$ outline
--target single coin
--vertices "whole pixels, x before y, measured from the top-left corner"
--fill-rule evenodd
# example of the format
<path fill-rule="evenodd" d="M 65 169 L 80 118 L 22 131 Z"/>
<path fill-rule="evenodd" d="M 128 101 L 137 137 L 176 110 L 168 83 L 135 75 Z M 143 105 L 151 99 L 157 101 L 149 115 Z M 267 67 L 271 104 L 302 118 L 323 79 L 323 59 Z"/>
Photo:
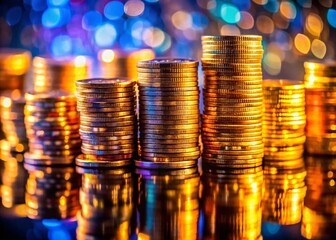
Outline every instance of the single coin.
<path fill-rule="evenodd" d="M 181 84 L 185 83 L 189 84 L 193 83 L 198 82 L 198 77 L 197 73 L 196 75 L 193 74 L 192 76 L 184 77 L 172 76 L 168 76 L 168 78 L 165 74 L 163 77 L 159 76 L 152 76 L 142 77 L 138 78 L 138 84 L 149 84 L 153 83 L 168 84 Z"/>
<path fill-rule="evenodd" d="M 140 95 L 139 98 L 139 102 L 147 101 L 150 102 L 159 102 L 180 101 L 198 101 L 199 99 L 199 94 L 191 96 L 155 96 L 148 96 Z"/>
<path fill-rule="evenodd" d="M 129 119 L 133 119 L 129 121 L 125 121 L 109 122 L 102 122 L 104 123 L 96 122 L 92 122 L 80 121 L 80 125 L 84 127 L 101 127 L 105 128 L 116 127 L 135 126 L 137 125 L 135 116 L 134 117 Z"/>
<path fill-rule="evenodd" d="M 146 73 L 142 72 L 137 74 L 138 76 L 138 80 L 139 78 L 141 82 L 141 79 L 158 78 L 192 78 L 196 78 L 198 77 L 198 73 L 196 72 L 192 72 L 174 73 Z"/>
<path fill-rule="evenodd" d="M 92 135 L 83 135 L 83 133 L 80 137 L 84 143 L 84 141 L 95 142 L 101 142 L 118 141 L 127 140 L 131 139 L 134 140 L 136 139 L 136 135 L 132 134 L 126 135 L 115 136 L 107 135 L 102 136 Z"/>
<path fill-rule="evenodd" d="M 192 112 L 196 111 L 199 112 L 199 105 L 189 105 L 187 102 L 186 104 L 178 106 L 173 106 L 155 105 L 150 105 L 140 104 L 139 106 L 139 110 L 140 112 L 153 111 L 167 111 L 165 112 L 172 111 L 172 112 L 179 111 L 183 111 Z"/>
<path fill-rule="evenodd" d="M 193 67 L 185 68 L 187 67 L 179 68 L 166 67 L 154 68 L 147 68 L 137 67 L 137 72 L 141 72 L 148 73 L 146 72 L 153 73 L 172 73 L 189 72 L 197 72 L 198 70 L 198 65 L 197 67 Z"/>
<path fill-rule="evenodd" d="M 188 81 L 178 82 L 160 82 L 162 81 L 154 82 L 150 82 L 144 81 L 141 79 L 139 79 L 138 85 L 139 87 L 158 88 L 183 88 L 198 87 L 198 84 L 197 79 L 194 81 L 186 82 Z"/>
<path fill-rule="evenodd" d="M 76 165 L 84 167 L 119 167 L 129 165 L 133 162 L 131 160 L 133 156 L 132 154 L 118 155 L 108 155 L 104 156 L 88 155 L 82 154 L 76 157 Z"/>
<path fill-rule="evenodd" d="M 173 110 L 164 110 L 160 111 L 156 110 L 149 110 L 140 108 L 139 111 L 140 118 L 142 118 L 142 115 L 149 115 L 154 113 L 158 115 L 170 115 L 174 120 L 174 116 L 179 115 L 193 115 L 198 117 L 200 110 L 198 109 L 179 110 L 171 111 Z"/>
<path fill-rule="evenodd" d="M 94 78 L 96 79 L 92 79 L 78 80 L 76 82 L 76 86 L 83 88 L 107 88 L 120 87 L 133 86 L 135 85 L 135 81 L 130 79 L 124 78 Z"/>
<path fill-rule="evenodd" d="M 133 149 L 128 149 L 110 150 L 95 150 L 84 148 L 82 145 L 81 149 L 82 153 L 88 155 L 121 155 L 134 154 L 135 150 Z"/>
<path fill-rule="evenodd" d="M 176 135 L 174 134 L 164 134 L 166 135 L 160 134 L 144 133 L 140 131 L 140 138 L 158 139 L 173 140 L 188 139 L 193 138 L 197 138 L 199 137 L 199 133 L 188 133 Z"/>
<path fill-rule="evenodd" d="M 106 151 L 115 150 L 123 150 L 134 149 L 134 144 L 116 145 L 97 145 L 87 144 L 83 142 L 82 144 L 82 148 L 85 148 L 87 150 L 108 150 Z"/>
<path fill-rule="evenodd" d="M 97 133 L 112 132 L 132 132 L 138 127 L 134 125 L 127 126 L 115 127 L 88 127 L 81 125 L 80 127 L 80 131 L 83 132 Z"/>
<path fill-rule="evenodd" d="M 189 159 L 191 158 L 177 158 L 176 161 L 172 162 L 170 158 L 158 158 L 154 157 L 154 158 L 149 157 L 145 157 L 140 160 L 135 160 L 135 165 L 140 168 L 151 169 L 178 169 L 189 168 L 195 166 L 197 163 L 197 159 L 191 160 Z"/>
<path fill-rule="evenodd" d="M 116 98 L 105 98 L 103 99 L 98 96 L 97 98 L 78 97 L 77 96 L 78 105 L 80 105 L 83 103 L 100 104 L 102 103 L 107 104 L 111 104 L 111 105 L 115 104 L 119 104 L 127 102 L 132 102 L 134 103 L 136 98 L 134 93 L 132 96 Z"/>
<path fill-rule="evenodd" d="M 112 94 L 126 92 L 133 92 L 135 89 L 135 85 L 131 85 L 133 86 L 121 87 L 102 88 L 83 88 L 79 86 L 78 85 L 76 89 L 76 93 L 77 95 L 96 94 Z"/>
<path fill-rule="evenodd" d="M 190 59 L 182 59 L 176 58 L 166 59 L 162 58 L 164 59 L 156 59 L 145 61 L 139 61 L 137 64 L 137 68 L 147 68 L 151 69 L 160 68 L 183 68 L 198 67 L 198 62 L 194 60 Z"/>
<path fill-rule="evenodd" d="M 167 145 L 176 144 L 174 145 L 187 144 L 197 144 L 194 146 L 198 146 L 199 142 L 199 136 L 192 138 L 173 139 L 160 139 L 144 138 L 140 138 L 140 143 L 143 144 L 152 144 Z"/>
<path fill-rule="evenodd" d="M 176 158 L 193 157 L 198 158 L 200 153 L 198 149 L 197 151 L 193 152 L 174 153 L 162 153 L 148 152 L 144 152 L 142 151 L 140 155 L 141 155 L 141 158 L 146 158 L 144 159 L 152 158 L 156 158 L 154 157 L 161 158 Z"/>
<path fill-rule="evenodd" d="M 98 108 L 96 109 L 105 108 L 119 108 L 135 106 L 135 101 L 131 101 L 131 99 L 127 99 L 129 100 L 125 102 L 116 103 L 98 102 L 94 103 L 86 102 L 78 102 L 77 107 L 78 108 L 82 109 L 89 108 Z"/>

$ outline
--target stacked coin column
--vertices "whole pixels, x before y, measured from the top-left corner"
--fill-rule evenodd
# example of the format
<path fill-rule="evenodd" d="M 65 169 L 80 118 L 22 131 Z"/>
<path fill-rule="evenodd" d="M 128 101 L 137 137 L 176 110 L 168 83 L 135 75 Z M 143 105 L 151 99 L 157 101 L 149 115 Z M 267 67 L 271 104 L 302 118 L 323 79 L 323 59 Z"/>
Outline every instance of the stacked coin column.
<path fill-rule="evenodd" d="M 304 64 L 305 70 L 305 75 L 304 79 L 306 90 L 306 111 L 307 119 L 306 134 L 307 138 L 306 143 L 306 151 L 311 154 L 332 155 L 336 155 L 336 113 L 335 115 L 336 107 L 336 63 L 334 62 L 319 63 L 315 62 L 307 62 Z"/>
<path fill-rule="evenodd" d="M 212 165 L 218 167 L 227 167 L 236 168 L 261 166 L 264 149 L 263 147 L 262 128 L 262 107 L 263 103 L 262 84 L 262 76 L 261 61 L 263 52 L 261 42 L 261 36 L 248 36 L 202 36 L 202 43 L 203 52 L 202 59 L 202 66 L 204 73 L 204 87 L 203 91 L 204 109 L 202 117 L 202 129 L 203 153 L 202 158 L 203 164 Z"/>
<path fill-rule="evenodd" d="M 265 153 L 264 160 L 269 165 L 281 167 L 293 167 L 290 165 L 296 164 L 294 159 L 301 159 L 304 151 L 306 115 L 305 114 L 305 91 L 303 82 L 287 80 L 263 80 L 264 106 L 264 111 L 263 132 L 265 148 Z"/>
<path fill-rule="evenodd" d="M 25 97 L 26 101 L 25 112 L 25 121 L 27 136 L 29 139 L 29 152 L 25 152 L 25 163 L 32 164 L 50 165 L 55 164 L 71 164 L 80 151 L 81 142 L 79 136 L 79 115 L 76 109 L 76 96 L 60 91 L 54 91 L 47 93 L 26 93 Z"/>
<path fill-rule="evenodd" d="M 158 60 L 142 61 L 138 62 L 139 110 L 140 136 L 140 146 L 141 160 L 136 162 L 136 166 L 147 168 L 186 168 L 195 165 L 199 156 L 199 95 L 197 71 L 198 69 L 198 62 L 192 60 L 182 59 L 156 59 Z"/>
<path fill-rule="evenodd" d="M 135 110 L 136 106 L 135 81 L 127 79 L 110 78 L 112 79 L 93 79 L 79 80 L 76 82 L 77 96 L 77 108 L 80 113 L 80 136 L 82 140 L 82 154 L 76 158 L 76 164 L 85 167 L 113 167 L 122 166 L 130 164 L 132 159 L 136 157 L 137 147 L 137 122 Z"/>

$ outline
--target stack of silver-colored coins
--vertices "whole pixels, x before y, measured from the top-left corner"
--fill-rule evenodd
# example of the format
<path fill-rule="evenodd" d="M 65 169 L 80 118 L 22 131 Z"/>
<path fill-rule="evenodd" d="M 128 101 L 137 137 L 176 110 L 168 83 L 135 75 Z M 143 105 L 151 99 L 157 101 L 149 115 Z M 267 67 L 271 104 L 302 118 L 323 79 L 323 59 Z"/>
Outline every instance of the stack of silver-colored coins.
<path fill-rule="evenodd" d="M 34 90 L 36 92 L 48 92 L 52 90 L 62 90 L 74 93 L 75 89 L 75 81 L 79 79 L 84 79 L 88 77 L 89 65 L 90 62 L 88 58 L 84 56 L 68 57 L 56 58 L 44 56 L 38 56 L 33 59 L 33 72 L 34 76 L 33 80 Z"/>
<path fill-rule="evenodd" d="M 82 154 L 76 158 L 77 165 L 85 167 L 94 166 L 98 167 L 109 166 L 122 166 L 130 164 L 132 159 L 136 157 L 137 147 L 137 122 L 135 110 L 136 106 L 135 81 L 128 79 L 110 78 L 112 79 L 93 79 L 79 80 L 76 82 L 77 98 L 77 108 L 80 113 L 80 136 L 82 140 L 82 147 L 81 145 Z"/>
<path fill-rule="evenodd" d="M 80 196 L 79 200 L 81 205 L 81 210 L 77 214 L 78 227 L 77 230 L 77 239 L 132 239 L 130 235 L 135 234 L 136 224 L 135 212 L 136 209 L 135 204 L 137 199 L 135 197 L 134 180 L 132 172 L 132 168 L 117 168 L 107 169 L 85 168 L 77 167 L 77 171 L 82 174 L 82 186 L 80 190 Z"/>
<path fill-rule="evenodd" d="M 198 62 L 186 59 L 156 59 L 148 61 L 142 61 L 138 62 L 139 112 L 140 136 L 140 146 L 141 160 L 136 162 L 136 166 L 147 168 L 184 168 L 192 166 L 196 164 L 200 154 L 199 145 L 199 93 L 197 72 L 198 70 Z"/>
<path fill-rule="evenodd" d="M 300 160 L 304 152 L 305 134 L 306 115 L 305 112 L 305 90 L 303 82 L 287 80 L 263 80 L 264 105 L 263 128 L 264 143 L 265 145 L 264 159 L 267 164 L 280 167 L 293 167 L 290 165 L 296 165 L 294 159 Z"/>
<path fill-rule="evenodd" d="M 29 171 L 29 176 L 26 185 L 25 204 L 26 202 L 26 213 L 29 218 L 34 219 L 69 219 L 75 217 L 80 208 L 79 199 L 80 175 L 77 174 L 74 167 L 70 166 L 54 166 L 50 167 L 25 164 L 25 168 Z"/>
<path fill-rule="evenodd" d="M 27 135 L 29 139 L 29 150 L 31 151 L 25 153 L 25 163 L 34 164 L 50 165 L 55 164 L 71 164 L 80 152 L 81 143 L 79 133 L 79 115 L 76 109 L 76 96 L 60 91 L 54 91 L 47 93 L 26 93 L 25 97 L 26 101 L 25 112 L 25 120 Z"/>
<path fill-rule="evenodd" d="M 264 151 L 262 133 L 262 116 L 263 104 L 261 60 L 263 55 L 263 51 L 261 43 L 262 36 L 247 35 L 245 36 L 202 36 L 202 66 L 204 73 L 204 86 L 203 93 L 204 111 L 202 117 L 202 131 L 203 151 L 202 160 L 203 164 L 213 165 L 217 167 L 229 167 L 233 168 L 248 167 L 254 167 L 262 165 L 262 160 Z"/>
<path fill-rule="evenodd" d="M 5 135 L 5 139 L 10 145 L 10 151 L 17 152 L 22 152 L 28 149 L 28 139 L 26 135 L 26 131 L 24 121 L 24 112 L 25 100 L 23 94 L 18 90 L 14 90 L 10 92 L 3 93 L 1 99 L 1 117 L 2 129 Z"/>

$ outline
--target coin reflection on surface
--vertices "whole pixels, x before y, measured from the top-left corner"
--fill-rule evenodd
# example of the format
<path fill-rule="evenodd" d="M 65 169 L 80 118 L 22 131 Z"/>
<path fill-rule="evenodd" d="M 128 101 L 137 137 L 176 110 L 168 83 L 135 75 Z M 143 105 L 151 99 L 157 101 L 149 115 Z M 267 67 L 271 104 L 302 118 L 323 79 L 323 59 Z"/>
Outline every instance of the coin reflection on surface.
<path fill-rule="evenodd" d="M 130 168 L 104 169 L 100 170 L 77 168 L 77 171 L 82 174 L 82 186 L 80 192 L 80 197 L 81 211 L 78 212 L 77 217 L 78 222 L 77 235 L 77 239 L 129 239 L 131 235 L 135 232 L 135 220 L 136 222 L 134 211 L 134 184 L 132 172 Z"/>
<path fill-rule="evenodd" d="M 200 180 L 197 168 L 189 168 L 178 170 L 151 170 L 137 169 L 138 179 L 138 206 L 137 210 L 139 215 L 140 222 L 138 235 L 138 239 L 197 239 L 197 234 L 199 211 L 199 184 Z"/>
<path fill-rule="evenodd" d="M 336 239 L 336 232 L 335 228 L 336 224 L 336 188 L 335 184 L 336 176 L 336 157 L 306 156 L 306 163 L 307 175 L 306 179 L 307 189 L 307 194 L 305 199 L 302 222 L 301 233 L 306 239 Z"/>
<path fill-rule="evenodd" d="M 301 221 L 304 199 L 306 192 L 306 188 L 304 180 L 306 175 L 306 171 L 304 167 L 303 158 L 301 159 L 302 164 L 299 164 L 297 168 L 287 169 L 289 168 L 278 168 L 267 166 L 264 169 L 264 181 L 263 210 L 263 220 L 278 223 L 282 225 L 287 225 L 296 224 Z"/>
<path fill-rule="evenodd" d="M 261 239 L 262 207 L 261 209 L 263 173 L 262 167 L 257 168 L 230 170 L 222 170 L 203 169 L 202 182 L 202 195 L 201 206 L 204 216 L 204 220 L 203 239 Z"/>
<path fill-rule="evenodd" d="M 26 164 L 23 166 L 28 170 L 29 176 L 26 185 L 26 193 L 25 198 L 26 204 L 27 216 L 32 219 L 68 219 L 75 216 L 80 207 L 78 193 L 79 195 L 80 180 L 80 176 L 75 172 L 75 168 L 71 166 L 58 167 L 58 166 L 51 167 L 43 166 L 37 166 Z"/>

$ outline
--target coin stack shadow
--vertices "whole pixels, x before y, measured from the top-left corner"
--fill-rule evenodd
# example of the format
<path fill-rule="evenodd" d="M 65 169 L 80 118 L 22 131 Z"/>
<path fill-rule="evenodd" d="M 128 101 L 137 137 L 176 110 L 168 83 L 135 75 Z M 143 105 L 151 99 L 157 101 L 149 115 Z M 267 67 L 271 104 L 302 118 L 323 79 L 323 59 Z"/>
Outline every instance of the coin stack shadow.
<path fill-rule="evenodd" d="M 82 186 L 80 190 L 80 198 L 81 210 L 77 214 L 78 227 L 77 230 L 77 239 L 131 239 L 131 235 L 135 233 L 136 222 L 135 211 L 135 206 L 136 200 L 134 194 L 134 180 L 131 168 L 102 169 L 95 172 L 92 168 L 77 168 L 82 175 Z"/>
<path fill-rule="evenodd" d="M 137 167 L 152 168 L 186 168 L 196 164 L 200 154 L 199 145 L 199 97 L 198 78 L 197 74 L 199 62 L 187 59 L 156 59 L 148 61 L 138 61 L 139 114 L 140 134 L 140 150 L 141 160 L 136 162 Z"/>
<path fill-rule="evenodd" d="M 304 181 L 306 175 L 306 171 L 304 167 L 304 161 L 301 157 L 301 164 L 292 169 L 271 167 L 271 166 L 264 167 L 264 190 L 262 206 L 263 210 L 263 221 L 274 222 L 283 225 L 290 225 L 300 223 L 302 216 L 302 212 L 307 188 Z"/>
<path fill-rule="evenodd" d="M 79 115 L 76 109 L 76 96 L 62 91 L 52 91 L 48 93 L 26 93 L 25 96 L 26 101 L 25 112 L 25 120 L 27 135 L 29 139 L 29 152 L 24 153 L 25 163 L 47 165 L 70 164 L 74 162 L 75 157 L 80 153 L 81 140 L 79 134 Z"/>
<path fill-rule="evenodd" d="M 262 209 L 261 205 L 262 199 L 262 194 L 263 174 L 262 167 L 242 169 L 221 169 L 207 168 L 203 168 L 203 174 L 201 180 L 202 185 L 201 210 L 204 217 L 204 222 L 203 239 L 255 239 L 261 240 Z"/>
<path fill-rule="evenodd" d="M 304 62 L 305 72 L 304 80 L 306 89 L 306 113 L 307 117 L 306 136 L 307 136 L 305 150 L 311 154 L 332 155 L 336 155 L 336 132 L 335 128 L 336 120 L 336 93 L 335 89 L 336 85 L 336 62 L 327 62 L 323 63 L 313 62 Z"/>
<path fill-rule="evenodd" d="M 202 163 L 216 167 L 244 168 L 249 167 L 254 167 L 262 165 L 262 160 L 264 151 L 262 133 L 262 107 L 263 103 L 261 62 L 263 51 L 261 43 L 262 37 L 250 35 L 240 36 L 202 36 L 202 68 L 204 72 L 204 86 L 203 93 L 204 111 L 202 115 L 202 138 L 203 146 Z"/>
<path fill-rule="evenodd" d="M 6 141 L 8 141 L 10 147 L 10 151 L 15 152 L 25 152 L 28 148 L 28 139 L 26 134 L 26 130 L 24 120 L 24 112 L 25 100 L 23 94 L 18 90 L 14 90 L 10 92 L 4 92 L 1 97 L 1 119 L 2 129 L 4 133 Z"/>
<path fill-rule="evenodd" d="M 26 213 L 29 218 L 34 219 L 68 219 L 76 216 L 77 213 L 80 209 L 79 199 L 80 175 L 77 174 L 74 167 L 66 166 L 54 166 L 50 167 L 25 164 L 25 168 L 28 170 L 29 176 L 26 185 L 26 192 L 25 196 L 26 208 Z"/>
<path fill-rule="evenodd" d="M 48 92 L 54 90 L 62 90 L 73 93 L 75 92 L 75 81 L 79 79 L 84 79 L 88 77 L 89 65 L 90 61 L 87 57 L 83 56 L 69 57 L 61 57 L 57 58 L 44 56 L 38 56 L 33 59 L 33 84 L 35 92 Z"/>
<path fill-rule="evenodd" d="M 113 167 L 129 165 L 137 155 L 137 120 L 135 111 L 136 107 L 136 97 L 135 88 L 136 82 L 132 80 L 124 78 L 109 78 L 105 79 L 91 79 L 79 80 L 76 82 L 77 96 L 77 108 L 80 113 L 80 136 L 82 140 L 82 154 L 76 158 L 76 164 L 85 167 Z"/>
<path fill-rule="evenodd" d="M 264 156 L 264 164 L 281 168 L 288 167 L 290 168 L 296 165 L 296 160 L 300 161 L 304 151 L 306 118 L 305 111 L 305 92 L 304 83 L 299 81 L 285 80 L 264 80 L 263 83 L 264 105 L 263 128 L 263 134 L 265 147 Z"/>

